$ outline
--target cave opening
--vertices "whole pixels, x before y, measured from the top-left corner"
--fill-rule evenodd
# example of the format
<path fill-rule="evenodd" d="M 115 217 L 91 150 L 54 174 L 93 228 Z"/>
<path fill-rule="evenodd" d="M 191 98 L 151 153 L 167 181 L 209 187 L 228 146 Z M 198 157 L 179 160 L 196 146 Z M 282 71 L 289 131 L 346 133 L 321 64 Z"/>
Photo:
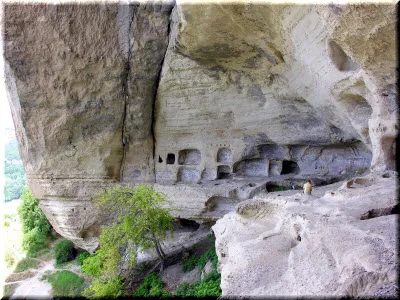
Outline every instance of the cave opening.
<path fill-rule="evenodd" d="M 274 182 L 269 182 L 266 184 L 266 188 L 267 192 L 275 192 L 288 190 L 289 188 L 283 185 L 279 185 L 278 183 Z"/>
<path fill-rule="evenodd" d="M 178 217 L 173 224 L 173 230 L 176 231 L 183 232 L 181 231 L 189 232 L 193 232 L 199 229 L 200 225 L 199 223 L 193 220 L 182 218 Z"/>
<path fill-rule="evenodd" d="M 298 174 L 300 171 L 300 169 L 297 163 L 293 161 L 285 160 L 283 160 L 282 163 L 282 168 L 281 175 L 290 174 Z"/>
<path fill-rule="evenodd" d="M 174 164 L 175 162 L 175 154 L 171 153 L 169 153 L 167 154 L 167 158 L 166 160 L 167 164 Z"/>
<path fill-rule="evenodd" d="M 230 167 L 225 165 L 220 165 L 222 166 L 218 166 L 217 173 L 217 179 L 229 179 L 231 175 L 231 171 Z"/>
<path fill-rule="evenodd" d="M 162 156 L 159 156 L 158 161 L 160 163 L 164 162 L 163 161 L 161 157 Z"/>

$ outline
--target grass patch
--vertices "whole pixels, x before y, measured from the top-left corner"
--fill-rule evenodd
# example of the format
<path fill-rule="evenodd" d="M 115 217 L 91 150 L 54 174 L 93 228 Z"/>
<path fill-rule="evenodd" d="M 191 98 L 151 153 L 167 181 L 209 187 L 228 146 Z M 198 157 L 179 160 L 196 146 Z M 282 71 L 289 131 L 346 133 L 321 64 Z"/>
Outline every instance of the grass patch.
<path fill-rule="evenodd" d="M 29 258 L 25 258 L 18 262 L 14 270 L 15 273 L 17 273 L 25 271 L 29 269 L 30 268 L 36 268 L 40 261 L 27 257 Z"/>
<path fill-rule="evenodd" d="M 53 292 L 53 296 L 61 296 L 68 297 L 81 296 L 84 288 L 84 279 L 80 277 L 74 273 L 66 270 L 62 270 L 52 274 L 47 274 L 43 275 L 42 280 L 47 280 L 51 284 Z"/>

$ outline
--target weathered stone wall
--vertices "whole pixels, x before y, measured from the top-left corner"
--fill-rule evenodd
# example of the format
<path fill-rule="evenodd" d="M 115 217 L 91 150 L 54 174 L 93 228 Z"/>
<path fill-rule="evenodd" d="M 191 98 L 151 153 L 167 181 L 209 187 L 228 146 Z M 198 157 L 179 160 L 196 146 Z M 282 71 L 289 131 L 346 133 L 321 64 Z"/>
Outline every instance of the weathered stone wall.
<path fill-rule="evenodd" d="M 87 237 L 87 231 L 95 222 L 94 212 L 89 202 L 93 194 L 117 182 L 154 182 L 153 151 L 154 144 L 152 131 L 153 107 L 160 73 L 168 42 L 170 5 L 28 5 L 6 4 L 4 8 L 4 48 L 8 91 L 22 156 L 25 165 L 28 182 L 35 195 L 41 199 L 41 205 L 54 228 L 64 236 L 72 239 L 81 246 L 95 243 L 90 233 Z M 92 240 L 81 243 L 82 238 Z"/>
<path fill-rule="evenodd" d="M 97 221 L 89 200 L 102 190 L 120 184 L 132 186 L 138 182 L 155 183 L 155 188 L 167 193 L 175 206 L 176 216 L 208 220 L 220 217 L 230 202 L 251 197 L 272 177 L 285 176 L 296 180 L 346 178 L 369 169 L 379 172 L 395 168 L 394 139 L 397 133 L 395 75 L 395 10 L 393 5 L 260 5 L 250 4 L 190 5 L 178 0 L 175 4 L 29 5 L 5 4 L 3 13 L 5 70 L 10 103 L 29 184 L 54 228 L 80 246 L 92 250 L 96 247 Z M 205 204 L 210 199 L 223 199 L 220 211 L 209 212 Z"/>

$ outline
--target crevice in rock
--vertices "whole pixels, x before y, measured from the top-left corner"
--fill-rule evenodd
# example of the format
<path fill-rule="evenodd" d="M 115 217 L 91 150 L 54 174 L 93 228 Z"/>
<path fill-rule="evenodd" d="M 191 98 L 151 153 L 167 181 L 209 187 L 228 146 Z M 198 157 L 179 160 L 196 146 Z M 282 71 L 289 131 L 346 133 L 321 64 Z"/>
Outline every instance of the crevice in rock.
<path fill-rule="evenodd" d="M 379 217 L 394 214 L 399 214 L 400 210 L 400 205 L 398 204 L 395 205 L 390 207 L 382 208 L 372 209 L 361 215 L 360 220 L 365 220 Z"/>
<path fill-rule="evenodd" d="M 124 106 L 123 109 L 122 132 L 121 136 L 123 153 L 121 164 L 120 175 L 120 180 L 123 179 L 124 166 L 127 148 L 126 146 L 129 142 L 129 137 L 125 131 L 126 123 L 126 119 L 127 109 L 129 94 L 129 84 L 130 76 L 132 51 L 131 48 L 131 38 L 132 24 L 135 17 L 136 9 L 137 11 L 137 6 L 133 5 L 129 5 L 129 12 L 130 18 L 127 32 L 127 36 L 128 52 L 127 59 L 125 64 L 125 68 L 122 74 L 122 93 Z"/>
<path fill-rule="evenodd" d="M 153 142 L 153 172 L 155 177 L 154 181 L 156 182 L 156 164 L 155 162 L 156 148 L 155 125 L 155 108 L 158 90 L 161 78 L 162 70 L 164 65 L 165 57 L 167 53 L 169 46 L 170 41 L 171 25 L 171 14 L 173 7 L 169 13 L 168 27 L 167 36 L 168 36 L 167 47 L 162 60 L 160 64 L 160 68 L 158 72 L 157 76 L 153 89 L 152 109 L 151 120 L 151 134 Z"/>

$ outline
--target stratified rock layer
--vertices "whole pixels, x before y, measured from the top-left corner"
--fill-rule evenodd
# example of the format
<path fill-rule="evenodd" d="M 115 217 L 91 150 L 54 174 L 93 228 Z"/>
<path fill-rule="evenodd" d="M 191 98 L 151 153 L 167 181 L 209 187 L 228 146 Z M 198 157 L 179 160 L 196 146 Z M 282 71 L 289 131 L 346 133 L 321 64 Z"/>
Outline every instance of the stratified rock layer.
<path fill-rule="evenodd" d="M 57 231 L 80 247 L 91 250 L 96 248 L 99 223 L 89 200 L 103 190 L 119 184 L 133 186 L 139 182 L 154 184 L 155 189 L 167 193 L 174 206 L 174 215 L 203 222 L 214 221 L 233 209 L 236 203 L 253 197 L 266 189 L 269 182 L 292 181 L 299 183 L 309 178 L 321 183 L 345 179 L 369 170 L 379 173 L 395 168 L 395 137 L 397 133 L 395 75 L 396 52 L 395 41 L 395 5 L 259 5 L 249 4 L 190 5 L 178 1 L 174 4 L 40 5 L 5 4 L 3 13 L 5 70 L 9 99 L 29 184 L 50 222 Z"/>

